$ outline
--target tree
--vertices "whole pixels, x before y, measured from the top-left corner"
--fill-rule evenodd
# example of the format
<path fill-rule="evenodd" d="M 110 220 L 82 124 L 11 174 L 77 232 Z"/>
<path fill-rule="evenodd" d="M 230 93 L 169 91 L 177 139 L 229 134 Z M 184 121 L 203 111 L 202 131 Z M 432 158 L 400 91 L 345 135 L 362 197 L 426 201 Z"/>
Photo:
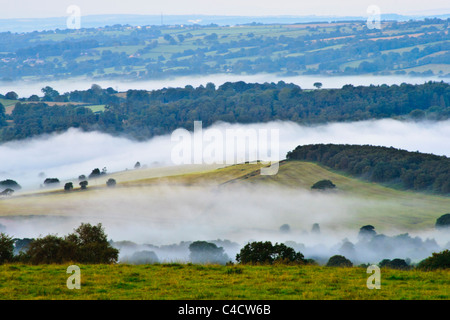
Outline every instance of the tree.
<path fill-rule="evenodd" d="M 313 189 L 324 190 L 329 189 L 333 189 L 337 187 L 331 182 L 333 181 L 327 180 L 321 180 L 317 182 L 310 188 Z"/>
<path fill-rule="evenodd" d="M 18 98 L 18 94 L 13 91 L 6 93 L 5 98 L 5 99 L 12 100 L 17 100 Z"/>
<path fill-rule="evenodd" d="M 46 178 L 44 182 L 44 184 L 45 186 L 58 185 L 60 184 L 60 180 L 57 178 Z"/>
<path fill-rule="evenodd" d="M 139 169 L 141 166 L 140 162 L 139 161 L 137 162 L 136 163 L 134 166 L 135 169 Z"/>
<path fill-rule="evenodd" d="M 155 252 L 146 250 L 142 250 L 144 251 L 138 251 L 134 252 L 130 258 L 126 258 L 121 262 L 125 262 L 138 265 L 143 264 L 152 264 L 159 263 L 159 260 Z"/>
<path fill-rule="evenodd" d="M 41 89 L 41 90 L 44 94 L 43 101 L 53 101 L 59 96 L 59 92 L 55 90 L 51 87 L 49 86 L 47 86 Z"/>
<path fill-rule="evenodd" d="M 437 229 L 445 229 L 450 228 L 450 213 L 448 213 L 443 215 L 436 220 L 435 227 Z"/>
<path fill-rule="evenodd" d="M 224 249 L 222 247 L 218 247 L 216 244 L 203 241 L 196 241 L 191 243 L 189 247 L 190 253 L 190 260 L 194 263 L 205 263 L 220 264 L 224 264 L 229 261 L 229 257 L 224 253 Z"/>
<path fill-rule="evenodd" d="M 82 190 L 86 190 L 88 185 L 88 181 L 84 180 L 85 181 L 81 181 L 79 184 Z"/>
<path fill-rule="evenodd" d="M 7 180 L 0 181 L 0 187 L 4 187 L 9 188 L 13 190 L 20 190 L 21 188 L 21 187 L 16 181 L 9 179 L 5 179 Z"/>
<path fill-rule="evenodd" d="M 89 176 L 90 180 L 92 178 L 95 178 L 101 175 L 100 169 L 99 168 L 95 168 L 95 170 L 94 168 Z"/>
<path fill-rule="evenodd" d="M 13 260 L 14 254 L 14 240 L 10 237 L 4 233 L 0 233 L 0 264 L 4 264 L 6 262 L 10 262 Z"/>
<path fill-rule="evenodd" d="M 86 176 L 84 175 L 80 175 L 78 178 L 79 182 L 80 181 L 86 180 Z"/>
<path fill-rule="evenodd" d="M 318 89 L 320 89 L 322 87 L 322 83 L 320 82 L 316 82 L 312 85 Z"/>
<path fill-rule="evenodd" d="M 247 264 L 271 264 L 275 262 L 290 262 L 303 264 L 306 263 L 303 256 L 300 252 L 296 253 L 294 249 L 286 246 L 286 245 L 277 243 L 274 245 L 269 241 L 264 242 L 255 242 L 249 243 L 245 246 L 240 251 L 236 256 L 236 260 L 240 263 Z"/>
<path fill-rule="evenodd" d="M 106 185 L 109 187 L 115 187 L 116 185 L 116 180 L 111 178 L 107 180 Z"/>
<path fill-rule="evenodd" d="M 311 232 L 315 234 L 320 234 L 320 227 L 318 223 L 314 223 L 312 227 L 312 228 Z"/>
<path fill-rule="evenodd" d="M 326 266 L 331 267 L 352 267 L 353 265 L 353 263 L 342 255 L 335 255 L 331 257 L 330 258 L 327 263 Z"/>
<path fill-rule="evenodd" d="M 289 224 L 282 224 L 284 225 L 280 226 L 279 231 L 283 233 L 288 233 L 290 232 L 290 228 Z"/>
<path fill-rule="evenodd" d="M 375 227 L 371 225 L 366 225 L 362 227 L 361 227 L 359 231 L 358 236 L 361 239 L 369 239 L 376 235 Z"/>
<path fill-rule="evenodd" d="M 111 246 L 107 239 L 107 237 L 102 226 L 100 223 L 95 226 L 88 223 L 82 223 L 75 231 L 74 233 L 68 235 L 65 240 L 77 247 L 77 261 L 84 263 L 117 263 L 119 251 Z"/>
<path fill-rule="evenodd" d="M 64 190 L 66 191 L 70 191 L 73 190 L 73 183 L 71 182 L 67 182 L 64 186 Z"/>

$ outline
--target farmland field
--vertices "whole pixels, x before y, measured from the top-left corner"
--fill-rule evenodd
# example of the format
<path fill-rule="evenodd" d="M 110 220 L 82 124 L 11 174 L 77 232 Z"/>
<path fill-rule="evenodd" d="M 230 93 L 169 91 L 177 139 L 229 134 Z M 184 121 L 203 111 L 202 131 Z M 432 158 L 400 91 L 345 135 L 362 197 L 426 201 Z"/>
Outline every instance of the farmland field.
<path fill-rule="evenodd" d="M 368 276 L 365 268 L 356 267 L 350 268 L 342 268 L 311 266 L 288 266 L 284 265 L 266 266 L 238 266 L 200 265 L 172 263 L 171 264 L 137 265 L 80 265 L 81 273 L 81 289 L 69 290 L 65 284 L 69 276 L 66 272 L 68 265 L 41 265 L 37 266 L 8 264 L 0 266 L 0 299 L 65 299 L 136 300 L 140 299 L 155 300 L 228 300 L 232 299 L 261 300 L 343 300 L 446 300 L 450 299 L 450 270 L 428 272 L 422 271 L 401 271 L 381 268 L 381 288 L 369 290 L 366 285 Z"/>

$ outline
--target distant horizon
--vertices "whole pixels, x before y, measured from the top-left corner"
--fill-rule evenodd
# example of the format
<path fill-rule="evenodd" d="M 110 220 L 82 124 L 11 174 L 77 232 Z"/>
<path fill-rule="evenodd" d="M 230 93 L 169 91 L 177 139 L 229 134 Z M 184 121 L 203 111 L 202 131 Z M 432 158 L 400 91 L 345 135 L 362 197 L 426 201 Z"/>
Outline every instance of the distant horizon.
<path fill-rule="evenodd" d="M 228 0 L 227 2 L 210 0 L 168 0 L 161 2 L 142 0 L 129 0 L 125 2 L 118 0 L 42 0 L 38 2 L 31 0 L 17 0 L 3 3 L 0 19 L 22 19 L 67 17 L 69 14 L 67 9 L 71 6 L 77 6 L 80 10 L 82 16 L 103 15 L 116 15 L 120 14 L 131 15 L 158 15 L 162 13 L 166 15 L 228 16 L 253 16 L 257 17 L 272 16 L 334 16 L 338 17 L 347 16 L 367 16 L 369 7 L 374 5 L 378 7 L 381 14 L 415 15 L 439 15 L 443 13 L 450 13 L 450 5 L 447 0 L 429 0 L 425 2 L 417 0 L 401 0 L 393 2 L 389 0 L 345 0 L 337 2 L 333 0 L 319 0 L 312 2 L 293 0 L 280 0 L 275 2 L 268 0 Z"/>
<path fill-rule="evenodd" d="M 163 12 L 157 14 L 127 13 L 100 13 L 83 15 L 80 17 L 96 17 L 129 16 L 152 17 L 168 16 L 177 17 L 195 16 L 202 17 L 225 17 L 234 18 L 232 17 L 241 18 L 306 18 L 310 17 L 325 18 L 330 18 L 334 17 L 339 18 L 367 18 L 367 14 L 363 15 L 319 14 L 307 14 L 303 15 L 283 14 L 272 14 L 250 15 L 226 14 L 190 14 L 186 13 L 182 14 L 167 14 Z M 450 15 L 450 8 L 448 12 L 430 13 L 410 13 L 406 14 L 394 12 L 381 13 L 381 16 L 417 17 L 437 17 Z M 0 17 L 0 20 L 29 20 L 52 19 L 58 19 L 62 18 L 66 19 L 69 15 L 65 15 L 40 17 L 22 17 L 4 18 Z"/>

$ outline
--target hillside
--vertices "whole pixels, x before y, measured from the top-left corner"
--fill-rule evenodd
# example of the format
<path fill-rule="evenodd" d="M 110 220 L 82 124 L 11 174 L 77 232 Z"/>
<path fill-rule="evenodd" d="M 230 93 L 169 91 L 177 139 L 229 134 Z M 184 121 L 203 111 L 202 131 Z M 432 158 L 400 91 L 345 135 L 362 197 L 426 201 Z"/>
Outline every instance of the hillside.
<path fill-rule="evenodd" d="M 160 169 L 162 174 L 157 174 L 157 169 L 144 169 L 108 175 L 90 183 L 87 191 L 81 192 L 77 187 L 70 193 L 59 190 L 48 191 L 31 194 L 17 195 L 9 199 L 0 200 L 0 212 L 2 216 L 32 215 L 77 216 L 81 211 L 86 212 L 95 217 L 97 213 L 89 211 L 89 205 L 94 209 L 104 201 L 108 202 L 113 198 L 119 199 L 137 210 L 146 203 L 141 196 L 145 196 L 149 201 L 196 201 L 192 199 L 176 196 L 189 189 L 196 197 L 202 194 L 228 197 L 228 191 L 244 194 L 267 193 L 266 202 L 276 201 L 277 195 L 283 196 L 284 201 L 294 201 L 298 197 L 305 197 L 305 207 L 324 196 L 327 202 L 336 203 L 336 211 L 345 210 L 346 214 L 339 219 L 339 225 L 357 230 L 362 225 L 371 224 L 376 226 L 378 230 L 394 229 L 407 231 L 432 229 L 437 218 L 448 211 L 450 204 L 450 198 L 420 193 L 397 190 L 340 174 L 310 162 L 294 161 L 285 161 L 280 164 L 279 174 L 272 176 L 259 176 L 260 164 L 242 164 L 219 168 L 197 168 L 191 167 L 183 172 Z M 323 179 L 330 179 L 337 187 L 336 191 L 328 193 L 310 190 L 311 186 L 316 182 Z M 105 184 L 106 178 L 113 178 L 117 180 L 116 188 L 107 188 Z M 287 217 L 293 214 L 289 208 L 281 214 Z M 121 213 L 117 212 L 114 217 L 121 217 Z M 329 213 L 333 216 L 332 206 Z M 239 199 L 235 204 L 239 207 Z M 302 212 L 302 208 L 297 209 Z"/>

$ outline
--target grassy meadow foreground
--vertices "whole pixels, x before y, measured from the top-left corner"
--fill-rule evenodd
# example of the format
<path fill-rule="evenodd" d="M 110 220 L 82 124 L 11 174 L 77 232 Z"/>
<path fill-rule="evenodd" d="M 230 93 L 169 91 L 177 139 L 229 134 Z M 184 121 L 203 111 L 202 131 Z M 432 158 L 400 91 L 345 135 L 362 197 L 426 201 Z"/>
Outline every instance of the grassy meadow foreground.
<path fill-rule="evenodd" d="M 403 271 L 381 268 L 381 289 L 368 289 L 366 283 L 369 275 L 364 267 L 340 268 L 316 266 L 293 266 L 283 265 L 261 266 L 229 266 L 180 264 L 135 265 L 118 264 L 114 265 L 80 265 L 81 273 L 81 289 L 67 289 L 66 282 L 70 275 L 66 273 L 67 265 L 42 265 L 36 266 L 9 264 L 0 266 L 0 299 L 113 299 L 128 300 L 135 299 L 166 300 L 233 299 L 265 300 L 314 299 L 352 299 L 363 300 L 376 299 L 403 300 L 401 299 L 427 300 L 450 299 L 450 269 L 430 272 L 414 270 L 410 271 Z"/>

